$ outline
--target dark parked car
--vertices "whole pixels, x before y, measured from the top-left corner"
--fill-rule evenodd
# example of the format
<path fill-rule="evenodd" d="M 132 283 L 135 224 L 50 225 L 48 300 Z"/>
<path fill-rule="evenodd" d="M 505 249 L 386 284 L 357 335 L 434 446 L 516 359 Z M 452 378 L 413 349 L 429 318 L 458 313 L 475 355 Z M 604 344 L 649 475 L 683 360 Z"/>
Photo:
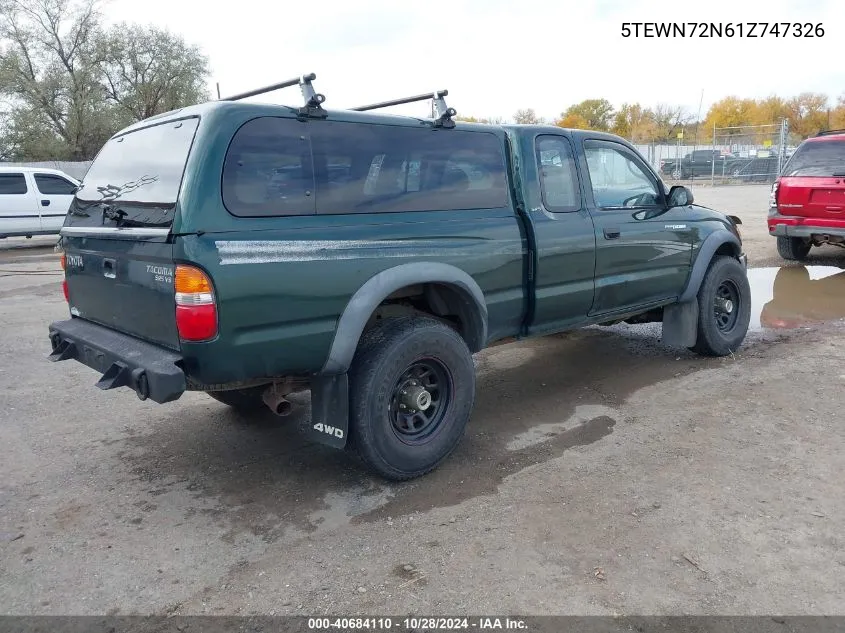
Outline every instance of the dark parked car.
<path fill-rule="evenodd" d="M 733 157 L 718 150 L 696 150 L 679 159 L 664 159 L 661 163 L 661 171 L 665 174 L 676 180 L 699 176 L 709 176 L 714 173 L 718 176 L 730 174 L 730 169 L 734 159 Z"/>

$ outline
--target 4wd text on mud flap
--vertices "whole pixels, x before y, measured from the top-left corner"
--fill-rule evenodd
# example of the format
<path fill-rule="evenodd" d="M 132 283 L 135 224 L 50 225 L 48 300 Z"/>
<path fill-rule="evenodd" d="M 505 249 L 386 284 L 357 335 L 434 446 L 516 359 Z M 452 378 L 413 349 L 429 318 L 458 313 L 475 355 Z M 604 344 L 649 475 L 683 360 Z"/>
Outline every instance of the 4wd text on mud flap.
<path fill-rule="evenodd" d="M 317 431 L 323 432 L 329 435 L 333 435 L 338 438 L 342 439 L 344 436 L 344 432 L 342 429 L 320 423 L 318 423 L 312 426 Z"/>

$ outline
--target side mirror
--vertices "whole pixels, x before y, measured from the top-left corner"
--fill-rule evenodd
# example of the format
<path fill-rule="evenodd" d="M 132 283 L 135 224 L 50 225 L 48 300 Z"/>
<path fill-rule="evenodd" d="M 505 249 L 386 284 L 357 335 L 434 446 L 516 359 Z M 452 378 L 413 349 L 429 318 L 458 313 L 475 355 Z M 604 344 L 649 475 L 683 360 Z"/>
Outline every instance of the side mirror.
<path fill-rule="evenodd" d="M 669 207 L 674 207 L 685 206 L 693 204 L 694 198 L 691 190 L 684 186 L 676 185 L 671 187 L 668 196 L 668 203 Z"/>

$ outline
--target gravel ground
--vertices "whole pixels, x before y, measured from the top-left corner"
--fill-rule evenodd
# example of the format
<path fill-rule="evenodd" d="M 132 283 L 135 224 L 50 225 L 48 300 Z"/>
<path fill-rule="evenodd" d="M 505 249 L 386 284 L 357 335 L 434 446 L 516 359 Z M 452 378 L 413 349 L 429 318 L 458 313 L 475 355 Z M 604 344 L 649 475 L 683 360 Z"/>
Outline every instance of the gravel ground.
<path fill-rule="evenodd" d="M 754 289 L 753 330 L 736 356 L 708 360 L 661 347 L 655 326 L 596 328 L 493 348 L 479 354 L 478 402 L 464 442 L 444 466 L 423 479 L 396 486 L 369 476 L 351 456 L 305 442 L 296 428 L 307 422 L 300 410 L 283 422 L 267 414 L 248 420 L 202 394 L 191 393 L 169 406 L 139 402 L 131 391 L 97 391 L 94 372 L 76 363 L 47 363 L 46 325 L 66 315 L 52 251 L 0 244 L 0 443 L 5 448 L 0 473 L 0 612 L 10 614 L 400 614 L 411 613 L 626 614 L 845 614 L 845 557 L 842 471 L 845 437 L 840 414 L 845 332 L 835 300 L 826 312 L 803 310 L 801 297 L 843 295 L 845 253 L 820 248 L 808 275 L 800 269 L 786 274 L 792 290 L 783 295 L 778 256 L 765 228 L 766 187 L 694 188 L 697 201 L 741 216 Z M 763 327 L 787 315 L 804 326 L 786 330 Z M 41 275 L 3 273 L 24 269 Z"/>

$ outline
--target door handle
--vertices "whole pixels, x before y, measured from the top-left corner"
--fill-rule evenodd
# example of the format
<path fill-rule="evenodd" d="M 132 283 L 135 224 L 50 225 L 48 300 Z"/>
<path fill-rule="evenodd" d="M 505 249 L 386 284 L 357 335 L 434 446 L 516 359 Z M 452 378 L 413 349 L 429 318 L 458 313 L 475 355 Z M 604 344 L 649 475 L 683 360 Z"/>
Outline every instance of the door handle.
<path fill-rule="evenodd" d="M 44 207 L 46 207 L 50 205 L 50 200 L 41 200 L 41 205 Z"/>
<path fill-rule="evenodd" d="M 620 237 L 621 233 L 619 229 L 615 227 L 610 228 L 604 228 L 603 231 L 604 237 L 607 239 L 615 239 Z"/>
<path fill-rule="evenodd" d="M 111 259 L 103 259 L 103 276 L 110 278 L 115 278 L 116 274 L 115 267 L 115 260 Z"/>

